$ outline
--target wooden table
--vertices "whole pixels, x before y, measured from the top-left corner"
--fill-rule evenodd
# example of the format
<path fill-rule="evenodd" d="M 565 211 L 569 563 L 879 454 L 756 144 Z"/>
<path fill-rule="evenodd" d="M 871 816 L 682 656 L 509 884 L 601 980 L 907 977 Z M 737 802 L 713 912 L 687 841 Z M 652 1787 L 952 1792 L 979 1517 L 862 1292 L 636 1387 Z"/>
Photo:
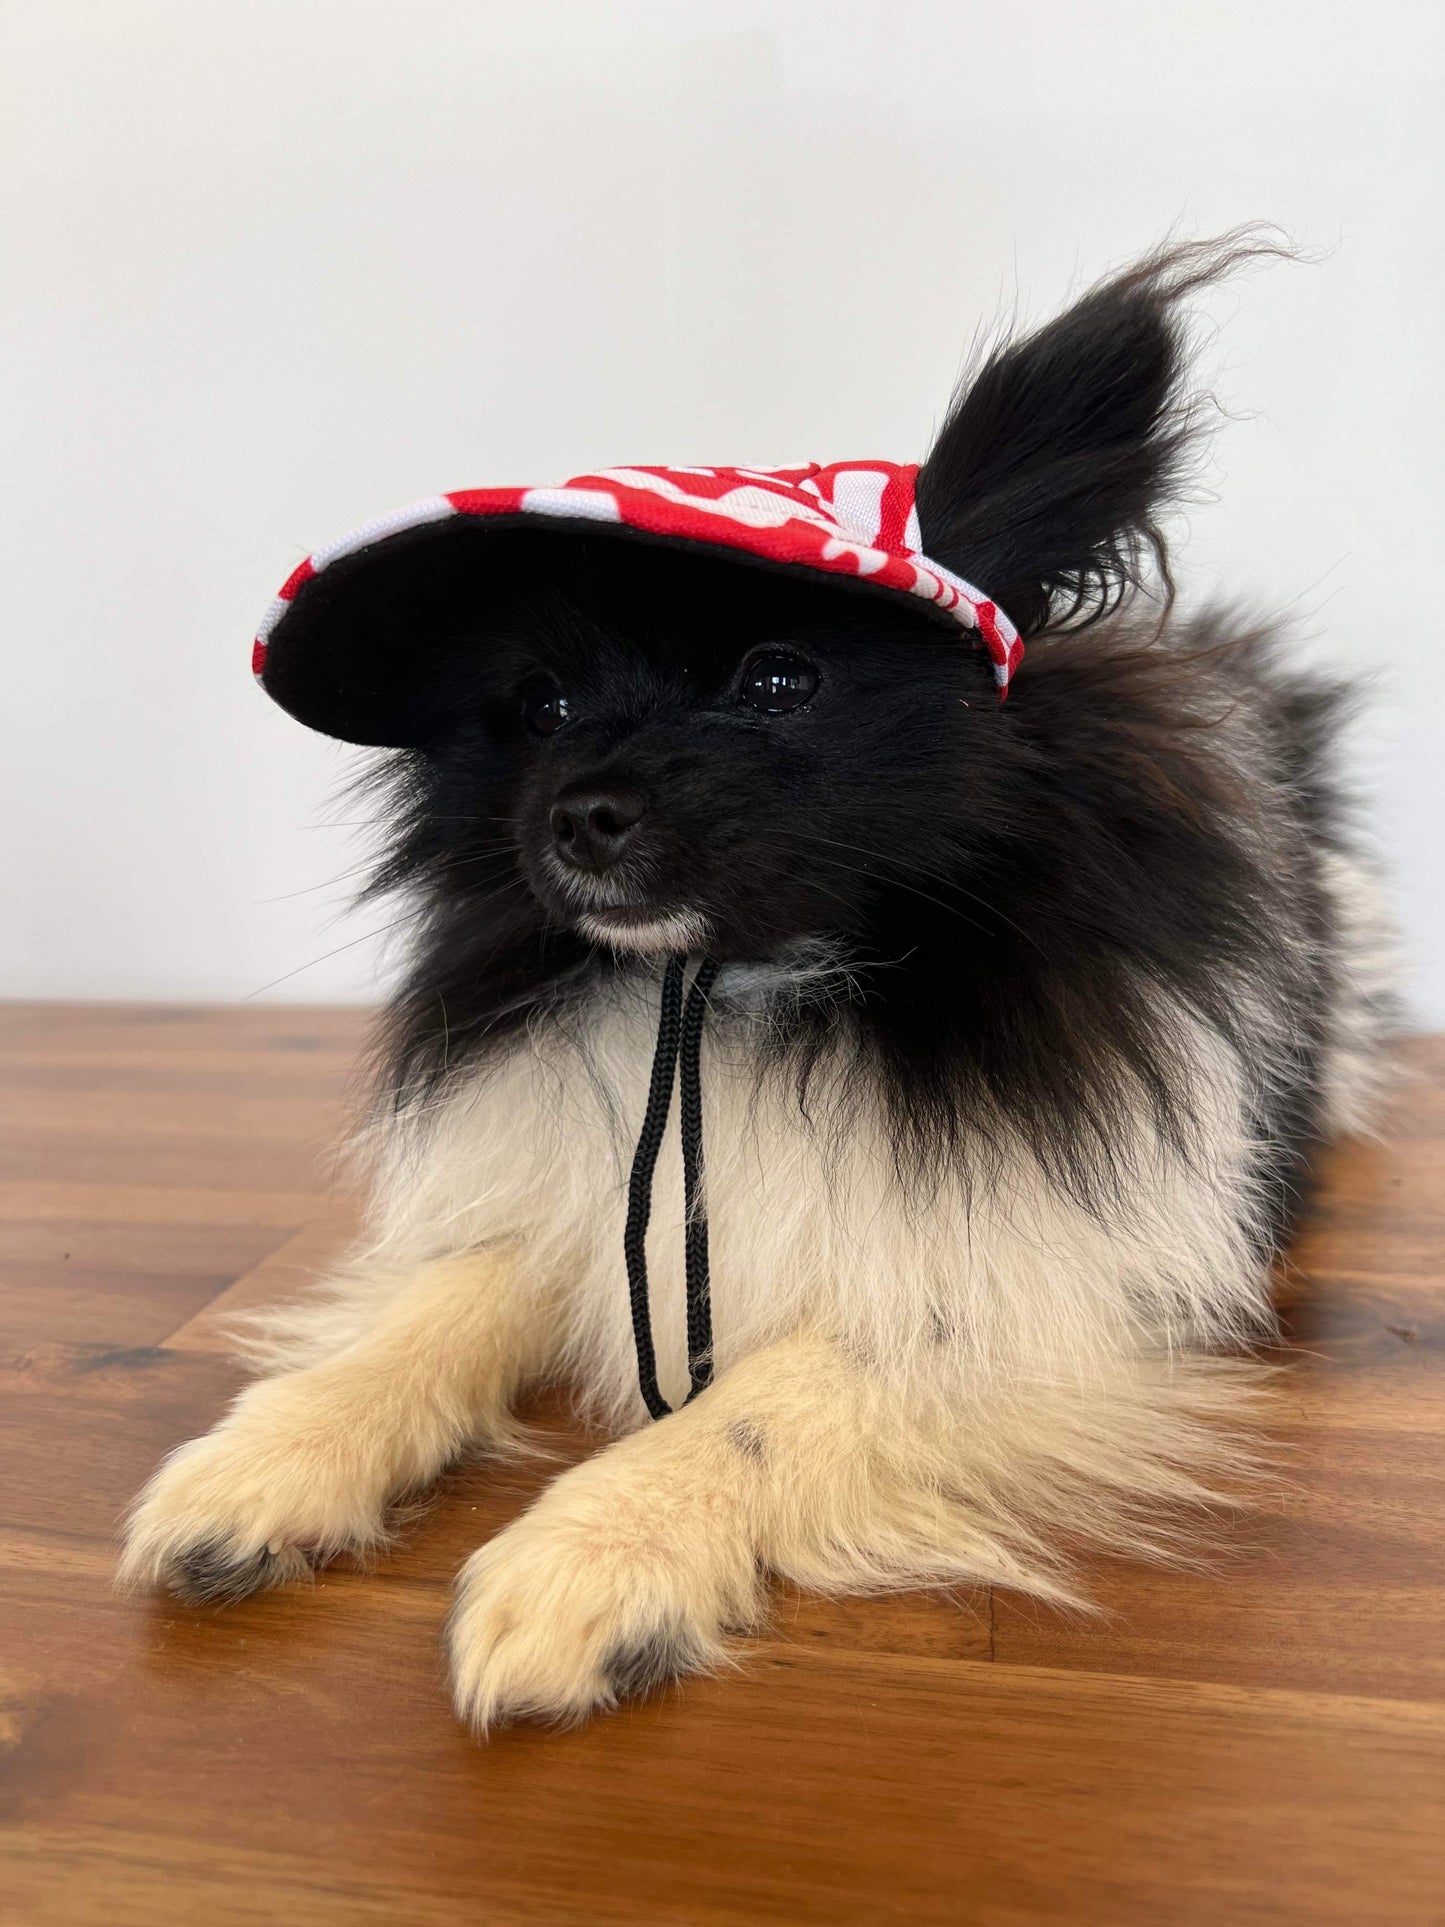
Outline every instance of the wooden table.
<path fill-rule="evenodd" d="M 774 1628 L 733 1676 L 699 1682 L 566 1735 L 515 1728 L 479 1747 L 451 1720 L 437 1644 L 452 1574 L 467 1551 L 528 1503 L 548 1469 L 477 1465 L 454 1473 L 397 1553 L 372 1574 L 332 1569 L 307 1587 L 215 1611 L 118 1598 L 109 1587 L 117 1517 L 161 1453 L 209 1424 L 238 1380 L 220 1339 L 221 1309 L 295 1284 L 341 1235 L 326 1159 L 363 1020 L 335 1009 L 1 1006 L 0 1755 L 0 1919 L 12 1927 L 193 1923 L 816 1922 L 1144 1923 L 1440 1923 L 1445 1909 L 1445 1040 L 1417 1041 L 1391 1144 L 1341 1151 L 1285 1284 L 1292 1338 L 1278 1433 L 1289 1459 L 1276 1500 L 1231 1530 L 1227 1563 L 1195 1575 L 1100 1566 L 1100 1618 L 1074 1621 L 1004 1594 L 827 1603 L 782 1596 Z M 564 1459 L 586 1445 L 551 1418 Z"/>

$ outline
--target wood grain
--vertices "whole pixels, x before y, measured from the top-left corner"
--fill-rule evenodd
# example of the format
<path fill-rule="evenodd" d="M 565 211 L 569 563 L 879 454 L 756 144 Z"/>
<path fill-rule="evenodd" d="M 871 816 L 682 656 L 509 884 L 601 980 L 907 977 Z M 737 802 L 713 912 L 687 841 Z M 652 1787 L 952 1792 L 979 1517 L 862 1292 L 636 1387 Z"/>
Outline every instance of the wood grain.
<path fill-rule="evenodd" d="M 682 1923 L 931 1921 L 1131 1927 L 1131 1923 L 1436 1923 L 1445 1917 L 1445 1380 L 1438 1365 L 1445 1326 L 1445 1042 L 1418 1041 L 1390 1144 L 1343 1150 L 1280 1284 L 1291 1332 L 1279 1394 L 1280 1481 L 1262 1510 L 1223 1524 L 1215 1569 L 1179 1574 L 1102 1563 L 1092 1576 L 1101 1614 L 1071 1620 L 1001 1594 L 835 1602 L 780 1595 L 770 1635 L 740 1655 L 740 1668 L 562 1736 L 518 1728 L 477 1747 L 449 1718 L 437 1643 L 455 1567 L 590 1442 L 556 1401 L 532 1414 L 551 1461 L 458 1467 L 391 1557 L 370 1574 L 338 1567 L 305 1588 L 213 1612 L 118 1598 L 110 1588 L 113 1530 L 158 1455 L 211 1421 L 240 1379 L 223 1350 L 226 1317 L 299 1284 L 347 1235 L 347 1207 L 327 1198 L 327 1152 L 363 1027 L 355 1012 L 6 1006 L 0 1008 L 0 1916 L 6 1927 L 171 1927 L 171 1923 Z"/>

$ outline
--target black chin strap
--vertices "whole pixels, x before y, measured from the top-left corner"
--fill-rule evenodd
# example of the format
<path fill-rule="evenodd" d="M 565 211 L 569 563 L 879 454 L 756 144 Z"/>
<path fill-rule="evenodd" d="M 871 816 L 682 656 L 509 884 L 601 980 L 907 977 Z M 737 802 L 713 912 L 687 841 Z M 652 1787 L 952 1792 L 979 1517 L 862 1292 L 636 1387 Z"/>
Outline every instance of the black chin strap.
<path fill-rule="evenodd" d="M 650 1218 L 653 1177 L 670 1110 L 674 1080 L 680 1063 L 680 1103 L 685 1212 L 685 1256 L 689 1385 L 687 1403 L 711 1382 L 713 1373 L 708 1228 L 704 1205 L 700 1048 L 707 1010 L 707 994 L 717 974 L 718 964 L 708 958 L 699 963 L 684 1005 L 683 996 L 687 957 L 670 958 L 663 979 L 659 1025 L 646 1109 L 631 1172 L 624 1245 L 640 1391 L 654 1420 L 672 1412 L 659 1390 L 651 1326 L 645 1241 Z"/>

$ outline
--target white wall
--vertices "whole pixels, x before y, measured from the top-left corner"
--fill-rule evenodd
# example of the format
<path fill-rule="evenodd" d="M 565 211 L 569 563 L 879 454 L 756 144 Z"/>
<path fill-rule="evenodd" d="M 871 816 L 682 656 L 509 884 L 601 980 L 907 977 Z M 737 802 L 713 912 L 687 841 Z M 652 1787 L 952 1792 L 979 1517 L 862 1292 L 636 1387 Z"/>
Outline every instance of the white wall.
<path fill-rule="evenodd" d="M 1042 315 L 1083 280 L 1179 226 L 1199 234 L 1265 215 L 1328 255 L 1319 266 L 1270 269 L 1218 299 L 1214 368 L 1231 414 L 1218 444 L 1217 502 L 1192 514 L 1191 581 L 1297 611 L 1318 655 L 1383 672 L 1361 757 L 1418 963 L 1420 1016 L 1445 1025 L 1445 881 L 1440 872 L 1445 661 L 1434 612 L 1441 512 L 1442 40 L 1438 0 L 891 0 L 410 0 L 10 0 L 2 19 L 4 613 L 0 993 L 17 995 L 215 997 L 354 998 L 374 990 L 375 954 L 354 923 L 331 923 L 346 892 L 326 886 L 359 859 L 346 830 L 315 827 L 346 756 L 274 711 L 249 685 L 247 648 L 257 615 L 299 556 L 363 518 L 444 487 L 552 478 L 604 462 L 920 455 L 977 321 L 1011 305 Z"/>

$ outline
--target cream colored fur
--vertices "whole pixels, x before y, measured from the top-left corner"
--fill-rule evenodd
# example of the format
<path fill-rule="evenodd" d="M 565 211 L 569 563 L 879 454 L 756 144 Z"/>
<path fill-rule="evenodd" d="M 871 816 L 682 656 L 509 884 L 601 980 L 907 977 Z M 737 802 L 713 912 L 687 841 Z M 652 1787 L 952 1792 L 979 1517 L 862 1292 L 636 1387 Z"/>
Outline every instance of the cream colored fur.
<path fill-rule="evenodd" d="M 428 1484 L 470 1439 L 504 1443 L 516 1436 L 507 1405 L 523 1376 L 539 1369 L 553 1347 L 557 1308 L 542 1295 L 516 1290 L 516 1254 L 504 1246 L 458 1253 L 389 1277 L 374 1267 L 332 1286 L 337 1295 L 364 1288 L 368 1313 L 349 1317 L 347 1335 L 304 1366 L 261 1379 L 243 1392 L 219 1426 L 170 1455 L 139 1499 L 129 1529 L 121 1576 L 125 1583 L 156 1583 L 190 1569 L 190 1575 L 265 1563 L 268 1583 L 304 1574 L 311 1560 L 344 1551 L 366 1552 L 386 1539 L 386 1507 L 401 1495 Z"/>
<path fill-rule="evenodd" d="M 171 1457 L 138 1503 L 123 1570 L 131 1580 L 177 1582 L 240 1561 L 254 1583 L 289 1577 L 320 1555 L 377 1544 L 390 1500 L 426 1482 L 471 1438 L 506 1442 L 508 1401 L 521 1381 L 544 1370 L 567 1378 L 620 1441 L 566 1475 L 465 1567 L 449 1636 L 458 1707 L 477 1726 L 520 1714 L 574 1718 L 628 1690 L 721 1658 L 727 1632 L 758 1621 L 762 1569 L 837 1591 L 975 1580 L 1073 1600 L 1067 1548 L 1084 1540 L 1151 1555 L 1175 1552 L 1179 1506 L 1227 1486 L 1241 1466 L 1240 1427 L 1261 1375 L 1215 1355 L 1269 1326 L 1266 1272 L 1251 1243 L 1249 1096 L 1283 1061 L 1243 1064 L 1175 1012 L 1160 1010 L 1191 1052 L 1202 1127 L 1188 1158 L 1166 1152 L 1143 1126 L 1117 1149 L 1124 1195 L 1103 1220 L 1071 1202 L 1005 1143 L 993 1182 L 906 1193 L 878 1119 L 854 1113 L 824 1078 L 803 1116 L 791 1087 L 756 1074 L 758 1027 L 768 1022 L 767 987 L 739 971 L 721 976 L 703 1064 L 717 1383 L 673 1418 L 647 1425 L 637 1386 L 621 1251 L 626 1178 L 651 1060 L 657 989 L 647 976 L 569 1026 L 550 1025 L 426 1112 L 377 1128 L 368 1144 L 373 1217 L 366 1243 L 325 1290 L 272 1318 L 254 1345 L 273 1369 L 212 1433 Z M 1375 1088 L 1375 919 L 1361 910 L 1330 1063 L 1332 1115 L 1357 1124 Z M 685 1390 L 681 1162 L 670 1141 L 658 1170 L 650 1251 L 653 1320 L 665 1394 Z M 1363 904 L 1363 885 L 1341 870 L 1332 886 Z"/>

